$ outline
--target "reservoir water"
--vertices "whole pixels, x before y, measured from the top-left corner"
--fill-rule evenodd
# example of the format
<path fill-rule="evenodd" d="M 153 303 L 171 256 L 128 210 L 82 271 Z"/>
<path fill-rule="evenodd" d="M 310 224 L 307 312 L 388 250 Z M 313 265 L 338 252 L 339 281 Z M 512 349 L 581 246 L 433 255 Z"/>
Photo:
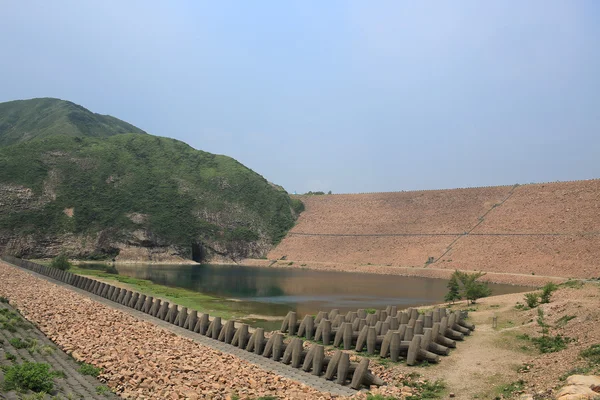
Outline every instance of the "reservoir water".
<path fill-rule="evenodd" d="M 396 305 L 400 308 L 441 303 L 447 291 L 447 280 L 427 278 L 312 270 L 292 267 L 286 268 L 267 268 L 239 266 L 207 265 L 116 264 L 116 269 L 120 275 L 149 280 L 157 284 L 188 289 L 228 299 L 238 299 L 235 308 L 248 314 L 266 316 L 270 319 L 282 319 L 290 310 L 297 311 L 300 315 L 315 314 L 321 310 L 339 309 L 343 312 L 360 308 L 383 308 L 388 305 Z M 490 284 L 493 295 L 522 292 L 531 288 L 510 285 Z M 277 323 L 273 322 L 262 326 L 276 327 Z"/>

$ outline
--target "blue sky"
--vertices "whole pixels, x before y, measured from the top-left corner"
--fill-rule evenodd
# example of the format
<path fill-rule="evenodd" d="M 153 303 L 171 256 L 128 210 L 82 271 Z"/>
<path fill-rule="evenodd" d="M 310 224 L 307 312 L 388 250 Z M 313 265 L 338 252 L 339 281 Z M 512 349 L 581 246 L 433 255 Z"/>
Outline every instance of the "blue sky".
<path fill-rule="evenodd" d="M 0 6 L 0 101 L 37 97 L 56 97 L 70 100 L 96 112 L 114 115 L 154 134 L 179 139 L 198 149 L 231 156 L 290 191 L 331 190 L 336 193 L 446 188 L 596 178 L 600 176 L 600 2 L 590 1 L 403 2 L 399 1 L 234 1 L 203 2 L 103 1 L 3 2 Z"/>

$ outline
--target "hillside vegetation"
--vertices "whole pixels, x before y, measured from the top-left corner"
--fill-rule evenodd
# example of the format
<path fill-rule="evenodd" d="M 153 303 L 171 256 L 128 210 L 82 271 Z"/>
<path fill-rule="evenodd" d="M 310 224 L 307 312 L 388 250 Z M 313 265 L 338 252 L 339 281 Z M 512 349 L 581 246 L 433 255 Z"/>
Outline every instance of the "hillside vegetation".
<path fill-rule="evenodd" d="M 245 256 L 261 256 L 293 226 L 298 201 L 292 201 L 287 193 L 232 158 L 196 150 L 177 140 L 153 136 L 115 118 L 94 114 L 72 103 L 54 99 L 37 99 L 0 104 L 0 143 L 9 145 L 0 146 L 0 202 L 4 203 L 0 210 L 0 244 L 9 252 L 27 256 L 50 256 L 64 246 L 75 256 L 97 258 L 117 255 L 166 259 L 172 255 L 189 258 L 195 248 L 196 258 L 218 255 L 229 258 Z M 35 245 L 44 241 L 49 252 Z"/>
<path fill-rule="evenodd" d="M 593 278 L 600 277 L 596 262 L 600 255 L 600 180 L 581 181 L 463 189 L 325 196 L 299 196 L 307 208 L 290 233 L 268 256 L 272 259 L 281 258 L 302 263 L 321 263 L 371 266 L 425 267 L 429 268 L 479 270 L 491 272 L 564 277 Z"/>

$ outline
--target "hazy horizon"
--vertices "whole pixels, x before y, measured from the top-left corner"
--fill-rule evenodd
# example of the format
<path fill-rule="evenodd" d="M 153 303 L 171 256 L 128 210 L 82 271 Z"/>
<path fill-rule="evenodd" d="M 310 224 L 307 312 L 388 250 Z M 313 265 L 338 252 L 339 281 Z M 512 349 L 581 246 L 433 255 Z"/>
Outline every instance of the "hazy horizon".
<path fill-rule="evenodd" d="M 5 3 L 0 34 L 4 56 L 0 68 L 0 101 L 52 96 L 77 103 L 96 113 L 108 114 L 133 124 L 152 134 L 175 138 L 201 150 L 231 156 L 290 192 L 329 191 L 336 193 L 375 192 L 504 185 L 600 178 L 600 128 L 600 4 L 591 0 L 576 2 L 547 1 L 487 3 L 469 1 L 453 4 L 438 3 L 435 8 L 413 3 L 340 1 L 321 3 L 290 2 L 218 3 L 101 2 Z"/>

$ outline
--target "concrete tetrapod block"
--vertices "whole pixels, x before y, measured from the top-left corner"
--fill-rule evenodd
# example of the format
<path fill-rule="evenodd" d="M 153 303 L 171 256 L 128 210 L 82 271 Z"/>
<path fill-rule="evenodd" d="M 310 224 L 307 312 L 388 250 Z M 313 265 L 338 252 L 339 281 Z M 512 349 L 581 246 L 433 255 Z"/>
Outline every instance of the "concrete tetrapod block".
<path fill-rule="evenodd" d="M 449 353 L 449 348 L 445 346 L 438 344 L 434 339 L 439 334 L 437 329 L 434 332 L 434 328 L 424 328 L 424 336 L 427 340 L 428 345 L 425 349 L 435 354 L 447 356 Z"/>
<path fill-rule="evenodd" d="M 313 358 L 315 351 L 316 346 L 311 346 L 305 356 L 303 362 L 302 367 L 301 367 L 304 372 L 309 372 L 312 370 L 313 362 Z"/>
<path fill-rule="evenodd" d="M 127 290 L 125 293 L 125 295 L 120 303 L 123 305 L 127 306 L 132 297 L 133 293 L 131 290 Z"/>
<path fill-rule="evenodd" d="M 352 330 L 356 332 L 359 331 L 359 326 L 361 319 L 357 318 L 352 322 Z"/>
<path fill-rule="evenodd" d="M 368 372 L 369 360 L 368 358 L 363 358 L 359 363 L 355 370 L 353 374 L 352 379 L 350 386 L 353 389 L 358 390 L 362 385 L 363 380 Z"/>
<path fill-rule="evenodd" d="M 332 328 L 336 328 L 341 326 L 344 322 L 344 316 L 343 316 L 339 314 L 334 317 L 332 324 Z M 331 318 L 330 319 L 331 321 Z"/>
<path fill-rule="evenodd" d="M 410 319 L 410 315 L 409 317 L 408 313 L 403 311 L 404 312 L 399 313 L 400 318 L 399 321 L 400 325 L 404 324 L 408 324 L 408 323 Z"/>
<path fill-rule="evenodd" d="M 262 328 L 257 328 L 254 333 L 254 350 L 255 354 L 262 354 L 264 350 L 265 342 L 264 333 L 264 329 Z"/>
<path fill-rule="evenodd" d="M 319 311 L 314 320 L 314 325 L 317 326 L 319 325 L 320 321 L 324 318 L 328 319 L 327 318 L 327 316 L 325 312 L 321 311 Z"/>
<path fill-rule="evenodd" d="M 414 330 L 414 334 L 423 334 L 423 329 L 424 327 L 423 320 L 417 320 L 415 323 Z"/>
<path fill-rule="evenodd" d="M 100 294 L 101 297 L 106 298 L 110 289 L 111 285 L 105 284 Z"/>
<path fill-rule="evenodd" d="M 296 335 L 297 329 L 297 316 L 296 312 L 293 312 L 293 311 L 288 313 L 289 317 L 288 324 L 288 331 L 290 335 Z"/>
<path fill-rule="evenodd" d="M 231 344 L 234 335 L 236 330 L 235 329 L 235 324 L 233 320 L 229 320 L 223 327 L 220 332 L 219 335 L 218 340 L 224 342 L 228 344 Z"/>
<path fill-rule="evenodd" d="M 303 324 L 304 322 L 304 336 L 307 340 L 311 340 L 313 336 L 314 328 L 314 321 L 312 317 L 308 315 L 304 318 Z"/>
<path fill-rule="evenodd" d="M 363 327 L 368 325 L 366 319 L 359 319 L 358 326 L 359 327 L 355 330 L 359 332 L 362 331 Z"/>
<path fill-rule="evenodd" d="M 111 299 L 115 289 L 116 289 L 113 285 L 109 285 L 105 296 L 104 296 L 105 298 L 110 300 Z"/>
<path fill-rule="evenodd" d="M 355 349 L 356 352 L 360 352 L 363 350 L 366 343 L 367 335 L 369 327 L 368 326 L 364 326 L 360 332 L 357 339 Z"/>
<path fill-rule="evenodd" d="M 188 315 L 185 322 L 183 327 L 184 329 L 193 330 L 197 321 L 198 317 L 197 316 L 197 310 L 191 310 Z"/>
<path fill-rule="evenodd" d="M 391 330 L 392 334 L 392 337 L 391 335 L 389 350 L 390 354 L 390 358 L 393 362 L 397 362 L 399 359 L 400 352 L 401 348 L 401 336 L 400 332 L 392 331 Z"/>
<path fill-rule="evenodd" d="M 464 336 L 461 332 L 457 332 L 451 328 L 455 325 L 455 316 L 454 314 L 450 314 L 447 318 L 447 327 L 445 331 L 444 332 L 444 336 L 448 337 L 451 339 L 456 340 L 460 340 L 460 341 L 464 340 Z"/>
<path fill-rule="evenodd" d="M 470 335 L 471 333 L 471 329 L 463 325 L 467 322 L 461 321 L 462 317 L 460 311 L 456 311 L 454 314 L 455 318 L 455 323 L 452 328 L 452 329 L 464 334 L 465 335 Z M 474 325 L 473 328 L 474 330 Z"/>
<path fill-rule="evenodd" d="M 294 346 L 293 344 L 301 339 L 297 338 L 293 338 L 291 342 L 285 347 L 284 353 L 281 360 L 282 363 L 288 365 L 291 363 L 292 355 L 292 353 Z"/>
<path fill-rule="evenodd" d="M 414 328 L 417 320 L 415 319 L 411 319 L 409 320 L 407 325 L 413 328 Z"/>
<path fill-rule="evenodd" d="M 195 326 L 194 327 L 193 331 L 202 335 L 206 335 L 209 325 L 209 314 L 204 313 L 200 316 L 197 321 Z"/>
<path fill-rule="evenodd" d="M 365 309 L 359 309 L 357 312 L 357 317 L 360 319 L 366 319 L 367 315 L 367 313 Z"/>
<path fill-rule="evenodd" d="M 282 322 L 281 329 L 280 327 L 280 332 L 284 333 L 288 331 L 289 325 L 290 315 L 291 311 L 289 311 L 286 316 Z"/>
<path fill-rule="evenodd" d="M 424 315 L 423 323 L 423 327 L 426 328 L 432 328 L 433 324 L 433 317 L 431 313 Z"/>
<path fill-rule="evenodd" d="M 273 341 L 273 348 L 272 353 L 274 362 L 275 361 L 280 361 L 283 354 L 285 350 L 283 342 L 283 335 L 280 333 L 276 333 L 272 335 Z"/>
<path fill-rule="evenodd" d="M 376 328 L 374 327 L 369 327 L 367 331 L 367 336 L 366 340 L 367 348 L 367 353 L 370 355 L 374 354 L 377 342 L 377 337 Z"/>
<path fill-rule="evenodd" d="M 369 326 L 374 326 L 376 322 L 377 318 L 375 315 L 376 314 L 368 314 L 366 320 L 366 324 Z"/>
<path fill-rule="evenodd" d="M 438 336 L 434 338 L 435 342 L 450 348 L 456 348 L 456 343 L 454 340 L 447 338 L 444 334 L 446 330 L 446 317 L 444 317 L 440 323 L 434 323 L 434 328 L 431 329 L 435 329 L 435 328 L 437 324 L 438 330 Z"/>
<path fill-rule="evenodd" d="M 347 379 L 347 377 L 349 370 L 350 363 L 349 354 L 347 353 L 342 353 L 338 362 L 337 369 L 337 376 L 336 383 L 342 385 L 344 385 Z"/>
<path fill-rule="evenodd" d="M 218 339 L 222 326 L 221 321 L 221 317 L 214 317 L 213 321 L 211 322 L 212 328 L 211 335 L 212 339 Z"/>
<path fill-rule="evenodd" d="M 329 361 L 325 374 L 324 378 L 328 380 L 332 380 L 336 374 L 339 361 L 340 360 L 342 355 L 342 351 L 341 350 L 337 350 Z"/>
<path fill-rule="evenodd" d="M 175 304 L 173 304 L 169 309 L 164 319 L 165 321 L 169 323 L 174 324 L 175 321 L 178 315 L 178 306 Z"/>
<path fill-rule="evenodd" d="M 419 335 L 415 335 L 411 341 L 410 347 L 409 347 L 407 355 L 407 365 L 412 366 L 416 364 L 417 360 L 418 352 L 420 349 L 421 336 Z"/>
<path fill-rule="evenodd" d="M 395 331 L 389 330 L 388 330 L 385 335 L 380 348 L 380 357 L 383 358 L 387 357 L 389 350 L 391 339 Z M 357 344 L 358 346 L 358 341 Z"/>
<path fill-rule="evenodd" d="M 374 327 L 377 335 L 381 334 L 380 333 L 382 328 L 382 324 L 384 324 L 380 321 L 376 321 L 376 325 L 375 323 Z"/>
<path fill-rule="evenodd" d="M 404 340 L 406 341 L 410 341 L 413 339 L 414 335 L 414 328 L 408 325 L 405 325 L 405 329 Z"/>
<path fill-rule="evenodd" d="M 325 357 L 324 350 L 324 346 L 320 345 L 315 345 L 314 348 L 312 371 L 313 375 L 320 376 L 322 376 Z"/>
<path fill-rule="evenodd" d="M 275 340 L 275 335 L 272 335 L 268 340 L 265 345 L 262 354 L 263 357 L 270 357 L 273 351 L 273 344 Z"/>
<path fill-rule="evenodd" d="M 169 306 L 170 306 L 169 302 L 165 301 L 163 301 L 156 315 L 156 317 L 162 320 L 165 320 L 169 311 Z"/>
<path fill-rule="evenodd" d="M 343 340 L 344 350 L 349 350 L 352 348 L 353 338 L 353 334 L 352 325 L 350 322 L 346 322 L 344 326 L 343 327 Z"/>
<path fill-rule="evenodd" d="M 248 332 L 249 332 L 247 324 L 243 324 L 236 330 L 231 343 L 233 346 L 237 346 L 239 348 L 243 349 L 246 347 L 248 339 Z"/>
<path fill-rule="evenodd" d="M 187 307 L 182 307 L 178 314 L 177 313 L 177 318 L 175 319 L 174 324 L 180 327 L 184 327 L 184 325 L 186 321 L 188 316 L 188 312 Z"/>
<path fill-rule="evenodd" d="M 339 314 L 339 309 L 333 309 L 329 312 L 327 320 L 328 318 L 330 321 L 334 321 L 335 319 Z"/>
<path fill-rule="evenodd" d="M 144 304 L 142 307 L 141 311 L 147 314 L 150 314 L 154 301 L 153 297 L 152 296 L 148 296 L 144 302 Z"/>
<path fill-rule="evenodd" d="M 122 291 L 124 291 L 124 289 L 118 287 L 117 286 L 113 292 L 112 296 L 110 299 L 111 301 L 116 302 Z"/>
<path fill-rule="evenodd" d="M 144 294 L 140 294 L 134 306 L 135 311 L 136 310 L 141 311 L 145 303 L 146 299 L 146 295 Z"/>
<path fill-rule="evenodd" d="M 383 310 L 380 313 L 379 317 L 379 321 L 383 322 L 384 321 L 387 319 L 388 315 L 387 311 Z"/>
<path fill-rule="evenodd" d="M 323 319 L 320 324 L 321 328 L 321 334 L 323 345 L 328 346 L 331 342 L 331 321 L 327 319 Z"/>
<path fill-rule="evenodd" d="M 434 323 L 439 322 L 441 321 L 440 312 L 439 308 L 435 308 L 432 313 L 432 322 Z"/>
<path fill-rule="evenodd" d="M 416 321 L 419 317 L 419 314 L 417 309 L 411 308 L 410 309 L 410 319 L 415 319 Z"/>
<path fill-rule="evenodd" d="M 140 295 L 138 292 L 133 292 L 130 300 L 127 305 L 130 308 L 134 308 Z"/>
<path fill-rule="evenodd" d="M 299 339 L 291 343 L 292 349 L 292 357 L 291 366 L 294 368 L 299 368 L 302 364 L 305 354 L 303 350 L 303 341 Z"/>
<path fill-rule="evenodd" d="M 390 322 L 383 322 L 381 326 L 381 331 L 378 333 L 381 335 L 385 335 L 390 329 Z"/>
<path fill-rule="evenodd" d="M 245 349 L 248 352 L 252 352 L 254 351 L 255 339 L 255 335 L 256 334 L 252 333 L 249 338 L 246 346 Z"/>

